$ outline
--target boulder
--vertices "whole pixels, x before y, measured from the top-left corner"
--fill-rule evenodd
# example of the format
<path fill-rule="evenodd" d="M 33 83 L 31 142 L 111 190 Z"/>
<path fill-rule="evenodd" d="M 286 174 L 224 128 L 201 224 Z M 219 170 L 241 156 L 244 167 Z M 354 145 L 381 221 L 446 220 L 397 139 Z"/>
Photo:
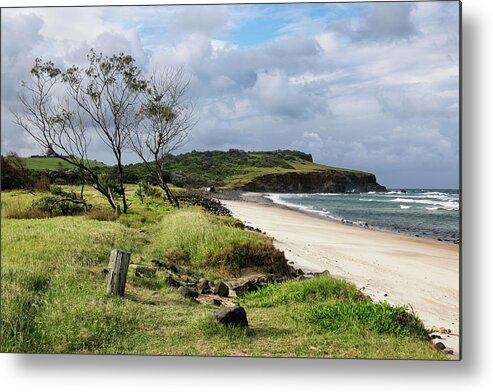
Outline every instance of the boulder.
<path fill-rule="evenodd" d="M 232 307 L 227 307 L 214 312 L 215 318 L 221 323 L 227 325 L 233 325 L 243 327 L 248 327 L 248 323 L 247 316 L 246 312 L 244 308 L 240 306 L 236 306 Z"/>
<path fill-rule="evenodd" d="M 211 294 L 212 292 L 212 291 L 209 280 L 204 279 L 200 279 L 198 283 L 197 290 L 198 288 L 199 293 L 204 294 Z"/>
<path fill-rule="evenodd" d="M 197 298 L 199 295 L 197 291 L 193 289 L 186 287 L 185 287 L 182 286 L 177 289 L 178 294 L 179 292 L 183 297 L 188 298 Z"/>
<path fill-rule="evenodd" d="M 224 282 L 220 281 L 214 287 L 213 293 L 223 297 L 228 297 L 229 293 L 229 288 Z"/>
<path fill-rule="evenodd" d="M 214 298 L 212 301 L 212 304 L 216 306 L 220 306 L 222 305 L 222 301 L 218 299 Z"/>
<path fill-rule="evenodd" d="M 438 342 L 434 344 L 435 348 L 436 348 L 441 351 L 442 351 L 447 348 L 446 347 L 442 342 Z"/>

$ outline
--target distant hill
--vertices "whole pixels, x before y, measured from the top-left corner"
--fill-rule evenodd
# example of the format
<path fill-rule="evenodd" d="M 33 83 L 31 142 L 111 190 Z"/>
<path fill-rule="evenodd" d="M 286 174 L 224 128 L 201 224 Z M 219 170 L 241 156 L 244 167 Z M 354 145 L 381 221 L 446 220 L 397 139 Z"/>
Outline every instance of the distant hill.
<path fill-rule="evenodd" d="M 166 159 L 166 168 L 170 175 L 170 181 L 179 186 L 207 186 L 211 185 L 235 188 L 241 188 L 251 183 L 253 179 L 262 177 L 267 175 L 293 173 L 321 173 L 331 171 L 335 171 L 343 173 L 354 173 L 369 174 L 360 171 L 335 167 L 314 163 L 311 155 L 303 152 L 291 150 L 261 151 L 252 151 L 248 152 L 236 149 L 231 149 L 227 151 L 193 151 L 188 153 L 176 155 L 169 155 Z M 146 172 L 143 164 L 130 164 L 125 167 L 126 178 L 132 182 L 139 178 L 145 177 Z"/>
<path fill-rule="evenodd" d="M 20 158 L 26 168 L 32 170 L 50 170 L 67 169 L 75 167 L 67 162 L 59 158 L 53 157 L 29 157 L 27 158 Z M 106 167 L 107 165 L 101 162 L 93 160 L 88 160 L 88 163 L 95 167 Z"/>

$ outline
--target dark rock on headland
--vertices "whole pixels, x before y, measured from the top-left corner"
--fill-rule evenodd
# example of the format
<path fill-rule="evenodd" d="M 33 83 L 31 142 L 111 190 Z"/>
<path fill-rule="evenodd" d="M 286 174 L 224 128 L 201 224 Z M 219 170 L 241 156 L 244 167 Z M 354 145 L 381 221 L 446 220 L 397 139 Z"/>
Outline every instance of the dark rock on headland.
<path fill-rule="evenodd" d="M 255 178 L 239 189 L 246 191 L 261 192 L 296 193 L 314 193 L 319 192 L 332 193 L 386 191 L 385 187 L 377 183 L 375 175 L 369 173 L 353 171 L 339 170 L 329 170 L 321 172 L 315 172 L 301 173 L 295 172 L 287 173 L 269 174 Z"/>
<path fill-rule="evenodd" d="M 230 307 L 224 308 L 214 312 L 215 318 L 221 323 L 227 325 L 232 325 L 244 327 L 248 326 L 247 314 L 244 308 L 240 306 Z"/>

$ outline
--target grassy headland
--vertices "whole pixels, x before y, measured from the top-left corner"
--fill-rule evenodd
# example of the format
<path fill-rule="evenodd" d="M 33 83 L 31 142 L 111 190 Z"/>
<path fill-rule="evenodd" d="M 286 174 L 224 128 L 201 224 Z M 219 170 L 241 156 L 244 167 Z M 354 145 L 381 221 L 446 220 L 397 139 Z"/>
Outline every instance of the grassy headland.
<path fill-rule="evenodd" d="M 154 277 L 139 277 L 129 271 L 125 298 L 105 295 L 103 268 L 107 266 L 110 250 L 114 248 L 124 249 L 132 253 L 132 263 L 150 265 L 150 260 L 157 259 L 189 269 L 191 275 L 212 279 L 239 279 L 247 275 L 264 273 L 269 270 L 275 250 L 271 239 L 259 233 L 247 231 L 233 218 L 210 216 L 196 206 L 185 206 L 178 211 L 159 199 L 147 199 L 142 204 L 134 194 L 136 187 L 129 184 L 127 190 L 132 206 L 129 213 L 115 220 L 102 198 L 94 192 L 85 192 L 97 213 L 46 218 L 30 217 L 32 200 L 46 195 L 19 191 L 3 192 L 2 200 L 2 352 L 31 352 L 196 355 L 215 355 L 313 357 L 398 358 L 445 359 L 428 341 L 420 322 L 402 309 L 368 302 L 353 285 L 325 274 L 311 279 L 272 284 L 235 300 L 246 309 L 250 325 L 249 329 L 226 327 L 218 323 L 210 314 L 218 307 L 193 302 L 183 297 L 159 274 Z"/>

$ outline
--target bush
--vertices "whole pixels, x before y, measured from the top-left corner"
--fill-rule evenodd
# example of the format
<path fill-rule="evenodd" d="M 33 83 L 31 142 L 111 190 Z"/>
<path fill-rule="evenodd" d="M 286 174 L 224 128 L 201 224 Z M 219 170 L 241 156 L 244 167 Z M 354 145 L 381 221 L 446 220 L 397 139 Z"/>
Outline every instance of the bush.
<path fill-rule="evenodd" d="M 61 197 L 55 196 L 45 196 L 37 200 L 33 201 L 32 208 L 46 213 L 52 216 L 60 216 L 77 215 L 81 214 L 85 212 L 85 208 L 83 204 L 76 203 L 70 200 L 67 200 Z"/>
<path fill-rule="evenodd" d="M 40 177 L 34 180 L 33 188 L 38 191 L 44 192 L 45 191 L 49 191 L 50 187 L 50 179 L 45 175 L 41 175 Z"/>
<path fill-rule="evenodd" d="M 29 170 L 25 167 L 22 160 L 16 156 L 5 158 L 2 155 L 0 160 L 1 170 L 1 186 L 3 190 L 14 189 L 28 189 L 32 187 L 33 183 Z"/>
<path fill-rule="evenodd" d="M 298 281 L 293 280 L 282 283 L 273 283 L 268 285 L 261 290 L 249 293 L 239 299 L 239 303 L 247 303 L 251 307 L 269 307 L 293 303 L 323 301 L 330 299 L 347 300 L 356 300 L 364 298 L 357 288 L 351 283 L 324 274 L 310 279 Z"/>
<path fill-rule="evenodd" d="M 428 333 L 423 325 L 422 321 L 413 314 L 408 313 L 407 307 L 403 306 L 393 306 L 385 302 L 376 303 L 366 302 L 337 302 L 333 304 L 319 305 L 309 310 L 306 315 L 308 321 L 328 330 L 355 333 L 361 333 L 365 331 L 372 331 L 382 334 L 407 335 L 413 335 L 424 339 L 428 339 Z"/>

